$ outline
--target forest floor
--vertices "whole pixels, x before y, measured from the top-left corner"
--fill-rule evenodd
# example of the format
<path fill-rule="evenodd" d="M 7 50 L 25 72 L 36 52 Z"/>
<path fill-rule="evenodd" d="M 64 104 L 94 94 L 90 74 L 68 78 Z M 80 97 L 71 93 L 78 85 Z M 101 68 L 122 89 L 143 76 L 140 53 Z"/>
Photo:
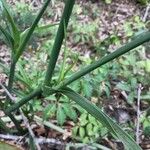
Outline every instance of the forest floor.
<path fill-rule="evenodd" d="M 134 0 L 126 0 L 122 1 L 118 0 L 112 0 L 111 4 L 107 4 L 99 0 L 83 0 L 81 1 L 77 1 L 78 8 L 76 12 L 77 18 L 77 23 L 85 24 L 95 22 L 97 29 L 98 27 L 97 33 L 95 36 L 98 40 L 102 41 L 115 33 L 115 36 L 119 37 L 121 45 L 127 42 L 129 38 L 126 34 L 124 28 L 125 23 L 129 21 L 135 23 L 133 17 L 139 16 L 143 22 L 147 22 L 150 18 L 150 11 L 147 15 L 146 12 L 147 6 L 143 6 Z M 126 98 L 124 94 L 120 91 L 115 88 L 111 90 L 112 101 L 107 100 L 103 102 L 103 106 L 108 114 L 111 116 L 115 116 L 115 119 L 120 123 L 125 120 L 130 116 L 134 122 L 135 121 L 136 115 L 136 104 L 132 105 L 127 104 L 126 100 L 121 100 Z M 47 129 L 38 125 L 33 124 L 34 128 L 34 132 L 39 136 L 43 136 L 53 139 L 54 144 L 41 144 L 42 150 L 54 149 L 55 150 L 63 150 L 67 142 L 68 143 L 75 142 L 71 137 L 63 139 L 64 135 L 54 131 Z M 81 56 L 86 57 L 92 57 L 96 54 L 94 50 L 95 46 L 92 40 L 87 42 L 74 42 L 73 37 L 69 34 L 68 43 L 67 43 L 69 47 L 75 51 L 77 50 Z M 4 43 L 0 41 L 0 61 L 8 65 L 10 64 L 10 55 L 8 50 Z M 53 9 L 56 12 L 51 20 L 46 20 L 49 22 L 56 22 L 59 20 L 63 6 L 64 5 L 60 2 L 53 5 Z M 121 144 L 116 141 L 105 139 L 101 144 L 109 147 L 114 150 L 122 150 L 123 148 Z M 144 139 L 143 137 L 141 144 L 143 147 L 143 149 L 150 149 L 150 142 L 147 141 L 150 139 Z M 8 78 L 6 74 L 0 72 L 0 82 L 7 83 Z M 37 0 L 32 3 L 34 9 L 37 10 L 41 5 L 41 1 Z M 108 52 L 112 52 L 119 46 L 111 44 L 107 48 L 109 49 Z M 3 95 L 4 90 L 0 89 L 1 94 L 0 99 L 1 100 L 5 98 Z M 122 108 L 116 109 L 116 105 L 124 105 L 123 110 Z M 9 138 L 1 137 L 2 135 L 0 133 L 0 139 L 4 139 L 9 142 Z M 89 147 L 84 146 L 81 150 L 90 150 Z M 3 111 L 0 111 L 0 117 L 4 117 Z M 143 103 L 143 109 L 147 108 L 147 104 Z M 13 5 L 16 3 L 12 0 L 8 2 Z M 150 57 L 149 51 L 146 55 L 146 57 Z M 66 125 L 66 128 L 69 128 L 70 125 Z M 16 142 L 15 136 L 13 142 L 12 143 Z M 31 3 L 30 0 L 27 1 L 27 3 Z M 125 118 L 122 118 L 122 115 L 125 115 Z M 26 53 L 26 57 L 30 57 Z M 112 80 L 112 84 L 116 84 L 113 82 Z M 9 124 L 11 128 L 12 124 Z M 85 15 L 85 10 L 87 12 Z M 24 137 L 19 137 L 22 138 Z M 82 33 L 82 29 L 81 30 Z"/>

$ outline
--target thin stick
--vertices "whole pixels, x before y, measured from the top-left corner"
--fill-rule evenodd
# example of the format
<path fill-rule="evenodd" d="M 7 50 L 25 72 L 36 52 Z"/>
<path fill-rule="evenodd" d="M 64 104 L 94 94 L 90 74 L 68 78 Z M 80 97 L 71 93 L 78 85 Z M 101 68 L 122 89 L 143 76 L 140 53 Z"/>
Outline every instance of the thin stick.
<path fill-rule="evenodd" d="M 38 143 L 35 139 L 35 136 L 31 128 L 27 118 L 26 117 L 21 109 L 21 107 L 19 110 L 25 125 L 29 132 L 37 148 L 37 150 L 41 150 L 41 149 Z M 1 85 L 3 84 L 1 82 L 0 85 L 4 90 L 7 95 L 10 99 L 11 101 L 16 102 L 15 96 L 14 98 L 5 87 L 6 86 Z"/>
<path fill-rule="evenodd" d="M 41 118 L 35 115 L 34 117 L 34 121 L 35 121 L 40 124 L 43 125 L 44 125 L 57 131 L 63 134 L 70 134 L 65 130 L 63 129 L 58 126 L 55 125 L 48 121 L 45 121 Z"/>
<path fill-rule="evenodd" d="M 144 16 L 142 20 L 143 22 L 147 22 L 146 21 L 150 8 L 150 4 L 148 4 L 146 8 L 146 10 Z"/>
<path fill-rule="evenodd" d="M 137 97 L 138 95 L 137 100 L 137 119 L 136 132 L 136 141 L 138 145 L 140 141 L 140 137 L 139 139 L 140 135 L 139 129 L 140 127 L 140 112 L 141 114 L 140 109 L 140 99 L 142 87 L 140 83 L 138 86 Z"/>
<path fill-rule="evenodd" d="M 0 139 L 7 140 L 12 140 L 16 141 L 21 138 L 22 138 L 22 136 L 10 135 L 11 134 L 4 135 L 6 134 L 0 134 Z"/>

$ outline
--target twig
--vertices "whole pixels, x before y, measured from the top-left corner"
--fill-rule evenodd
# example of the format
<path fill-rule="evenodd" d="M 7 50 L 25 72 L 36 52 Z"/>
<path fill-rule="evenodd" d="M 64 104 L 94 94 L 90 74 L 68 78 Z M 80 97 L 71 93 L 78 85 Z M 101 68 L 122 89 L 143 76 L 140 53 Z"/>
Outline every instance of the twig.
<path fill-rule="evenodd" d="M 150 4 L 148 4 L 146 8 L 146 10 L 144 16 L 142 20 L 144 21 L 142 22 L 146 22 L 146 21 L 150 8 Z"/>
<path fill-rule="evenodd" d="M 68 143 L 65 143 L 59 140 L 52 138 L 47 138 L 41 137 L 39 138 L 35 138 L 38 143 L 41 144 L 53 144 L 57 145 L 66 146 L 66 148 L 74 147 L 79 148 L 81 148 L 87 146 L 89 148 L 93 149 L 97 148 L 105 150 L 110 150 L 110 148 L 108 148 L 102 145 L 95 143 L 93 143 L 89 145 L 82 143 L 70 143 L 72 142 Z M 16 141 L 25 137 L 21 136 L 11 135 L 8 135 L 0 134 L 0 139 L 11 140 L 16 140 Z M 27 138 L 26 141 L 28 140 Z"/>
<path fill-rule="evenodd" d="M 141 94 L 142 86 L 141 84 L 138 85 L 137 98 L 137 119 L 136 132 L 136 141 L 138 145 L 140 141 L 139 135 L 140 137 L 139 127 L 140 129 L 140 112 L 141 114 L 140 109 L 140 98 Z"/>
<path fill-rule="evenodd" d="M 37 150 L 41 150 L 41 149 L 38 143 L 35 139 L 35 136 L 31 128 L 27 118 L 26 117 L 21 109 L 21 107 L 19 110 L 25 125 L 29 132 L 37 148 Z M 15 96 L 14 98 L 10 93 L 1 82 L 0 85 L 3 89 L 7 95 L 10 99 L 11 101 L 16 102 Z"/>
<path fill-rule="evenodd" d="M 47 138 L 42 137 L 38 138 L 35 138 L 38 143 L 41 144 L 48 143 L 62 145 L 62 142 L 58 140 L 51 138 Z M 22 139 L 25 137 L 23 136 L 19 136 L 7 134 L 8 135 L 2 134 L 0 134 L 0 139 L 10 140 L 19 141 L 17 140 Z M 28 141 L 28 138 L 26 138 L 26 141 Z"/>
<path fill-rule="evenodd" d="M 15 99 L 5 87 L 1 82 L 0 85 L 3 89 L 9 98 L 14 102 L 15 102 Z"/>
<path fill-rule="evenodd" d="M 11 140 L 17 141 L 18 139 L 22 138 L 22 136 L 10 135 L 11 134 L 4 135 L 6 134 L 0 134 L 0 139 Z"/>
<path fill-rule="evenodd" d="M 63 134 L 67 134 L 67 131 L 61 128 L 60 127 L 53 124 L 51 122 L 45 121 L 41 118 L 35 115 L 34 117 L 34 121 L 35 121 L 40 124 L 43 125 L 44 125 L 57 131 Z"/>
<path fill-rule="evenodd" d="M 20 133 L 23 132 L 23 131 L 20 125 L 16 119 L 11 113 L 9 114 L 6 113 L 5 109 L 3 109 L 4 113 L 8 115 L 11 119 L 12 121 L 15 125 L 17 129 Z M 10 100 L 14 102 L 15 100 L 8 90 L 6 89 L 4 85 L 0 82 L 0 85 L 4 91 L 7 95 L 8 98 L 10 98 Z M 7 102 L 5 102 L 5 105 L 7 105 Z"/>

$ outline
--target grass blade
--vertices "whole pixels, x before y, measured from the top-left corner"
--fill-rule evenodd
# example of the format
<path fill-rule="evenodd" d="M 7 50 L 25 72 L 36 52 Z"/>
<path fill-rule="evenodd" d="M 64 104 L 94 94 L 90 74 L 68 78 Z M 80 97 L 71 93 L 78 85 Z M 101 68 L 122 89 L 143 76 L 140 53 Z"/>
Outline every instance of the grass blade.
<path fill-rule="evenodd" d="M 65 80 L 56 87 L 56 89 L 58 89 L 62 87 L 64 87 L 68 85 L 74 81 L 87 74 L 97 68 L 103 65 L 120 56 L 135 48 L 144 43 L 149 41 L 150 39 L 150 32 L 145 32 L 141 34 L 140 34 L 137 38 L 123 46 L 119 48 L 114 52 L 106 56 L 105 56 L 101 59 L 83 68 L 69 77 L 69 78 Z"/>
<path fill-rule="evenodd" d="M 0 25 L 0 30 L 6 39 L 7 42 L 5 43 L 8 44 L 12 49 L 13 47 L 14 41 L 10 34 L 1 26 Z"/>
<path fill-rule="evenodd" d="M 8 109 L 7 108 L 5 112 L 8 114 L 9 114 L 13 111 L 17 110 L 23 105 L 30 101 L 32 99 L 36 97 L 37 96 L 41 95 L 42 91 L 42 89 L 40 88 L 38 88 L 36 89 L 28 95 L 27 96 L 22 98 L 21 100 L 14 104 L 10 107 Z"/>
<path fill-rule="evenodd" d="M 69 98 L 73 100 L 82 107 L 88 112 L 92 115 L 106 127 L 108 128 L 108 130 L 120 140 L 121 140 L 127 150 L 141 150 L 140 146 L 138 146 L 132 138 L 125 132 L 120 128 L 118 124 L 117 124 L 108 116 L 96 106 L 94 105 L 89 101 L 83 97 L 79 95 L 79 94 L 68 88 L 66 88 L 59 91 L 61 92 Z"/>
<path fill-rule="evenodd" d="M 2 4 L 3 4 L 3 8 L 4 14 L 8 21 L 11 27 L 11 30 L 14 41 L 15 41 L 19 42 L 20 38 L 20 34 L 19 30 L 16 25 L 12 16 L 11 17 L 11 12 L 10 14 L 9 9 L 5 1 L 1 0 Z"/>
<path fill-rule="evenodd" d="M 44 4 L 42 8 L 35 19 L 31 27 L 27 33 L 25 37 L 25 39 L 23 36 L 23 41 L 21 38 L 22 43 L 21 41 L 19 48 L 17 49 L 17 53 L 15 57 L 15 61 L 17 62 L 17 61 L 22 54 L 31 36 L 37 26 L 38 23 L 46 9 L 51 0 L 47 0 Z"/>

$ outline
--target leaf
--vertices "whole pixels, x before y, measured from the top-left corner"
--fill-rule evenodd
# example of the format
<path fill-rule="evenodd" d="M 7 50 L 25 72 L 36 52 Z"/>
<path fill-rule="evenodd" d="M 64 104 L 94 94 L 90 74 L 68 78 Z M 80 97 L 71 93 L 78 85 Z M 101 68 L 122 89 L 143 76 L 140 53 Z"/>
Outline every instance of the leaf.
<path fill-rule="evenodd" d="M 86 133 L 90 136 L 91 136 L 96 133 L 93 132 L 93 125 L 90 123 L 88 123 L 86 127 Z"/>
<path fill-rule="evenodd" d="M 56 109 L 56 105 L 54 104 L 50 104 L 45 108 L 43 116 L 43 120 L 45 120 L 49 117 L 51 117 L 54 113 L 55 115 Z"/>
<path fill-rule="evenodd" d="M 1 26 L 0 25 L 0 30 L 6 39 L 7 40 L 6 44 L 8 44 L 12 49 L 13 47 L 14 41 L 10 34 Z"/>
<path fill-rule="evenodd" d="M 29 77 L 28 76 L 27 71 L 25 71 L 25 68 L 24 68 L 22 63 L 20 61 L 17 65 L 17 66 L 19 70 L 19 74 L 20 74 L 23 81 L 29 85 L 30 85 L 34 84 L 32 82 L 32 79 L 31 81 Z"/>
<path fill-rule="evenodd" d="M 75 136 L 77 136 L 78 131 L 79 127 L 77 126 L 75 126 L 72 130 L 72 134 Z"/>
<path fill-rule="evenodd" d="M 9 9 L 5 1 L 1 0 L 2 4 L 3 4 L 3 8 L 5 16 L 7 19 L 11 27 L 12 33 L 12 35 L 15 42 L 16 40 L 19 44 L 20 37 L 20 33 L 13 19 L 13 16 L 12 18 L 10 11 L 9 13 Z"/>
<path fill-rule="evenodd" d="M 108 116 L 101 110 L 96 106 L 92 104 L 92 103 L 69 88 L 66 88 L 59 91 L 63 93 L 63 94 L 67 96 L 81 106 L 88 112 L 92 115 L 99 121 L 103 124 L 104 127 L 108 127 L 106 128 L 117 138 L 122 141 L 124 145 L 126 150 L 141 150 L 140 146 L 136 144 L 134 140 L 124 131 L 122 130 L 118 124 L 117 124 Z"/>
<path fill-rule="evenodd" d="M 63 125 L 66 119 L 66 116 L 64 111 L 61 105 L 59 105 L 57 111 L 57 118 L 58 124 Z"/>
<path fill-rule="evenodd" d="M 92 96 L 92 88 L 91 83 L 85 80 L 82 82 L 82 90 L 85 96 L 88 98 Z"/>
<path fill-rule="evenodd" d="M 129 85 L 125 83 L 120 82 L 117 84 L 117 88 L 121 89 L 119 90 L 130 92 L 131 90 Z"/>
<path fill-rule="evenodd" d="M 79 134 L 81 138 L 84 138 L 85 134 L 85 129 L 82 127 L 80 127 L 79 130 Z"/>
<path fill-rule="evenodd" d="M 78 120 L 77 119 L 77 115 L 76 112 L 73 107 L 68 104 L 64 104 L 62 105 L 65 113 L 68 117 L 74 121 Z"/>
<path fill-rule="evenodd" d="M 130 42 L 119 48 L 113 52 L 94 62 L 89 65 L 86 66 L 73 74 L 68 78 L 66 79 L 58 85 L 57 84 L 56 89 L 61 89 L 59 88 L 64 87 L 75 81 L 81 77 L 82 77 L 87 74 L 96 69 L 118 57 L 123 55 L 124 54 L 137 47 L 146 42 L 150 41 L 150 32 L 145 32 L 141 34 L 140 33 L 139 37 L 138 37 L 134 40 L 133 40 Z M 49 83 L 49 80 L 48 81 Z"/>

